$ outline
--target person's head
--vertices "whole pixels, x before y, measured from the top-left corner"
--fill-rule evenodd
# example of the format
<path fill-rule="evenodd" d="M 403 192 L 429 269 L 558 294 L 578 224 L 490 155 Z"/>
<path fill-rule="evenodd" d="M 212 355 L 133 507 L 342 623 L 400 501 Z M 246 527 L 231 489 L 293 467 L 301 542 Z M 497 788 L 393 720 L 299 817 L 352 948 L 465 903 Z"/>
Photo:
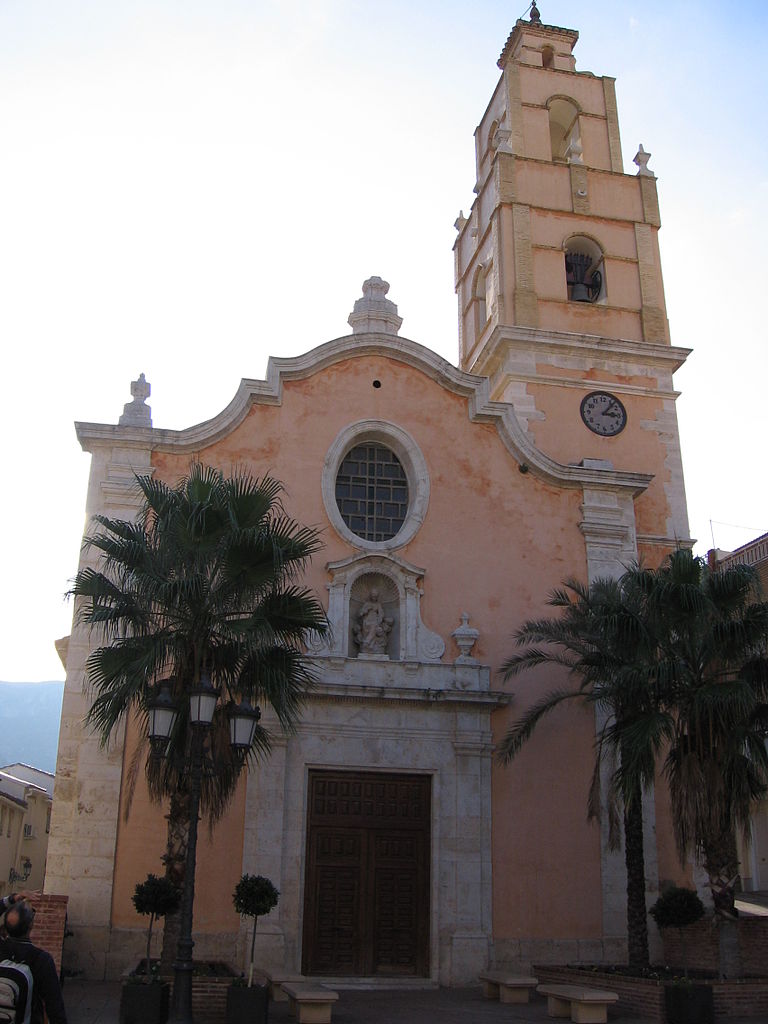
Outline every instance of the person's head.
<path fill-rule="evenodd" d="M 35 916 L 35 912 L 31 905 L 26 901 L 22 901 L 14 904 L 6 913 L 5 918 L 5 930 L 9 937 L 20 939 L 27 938 L 32 928 Z"/>

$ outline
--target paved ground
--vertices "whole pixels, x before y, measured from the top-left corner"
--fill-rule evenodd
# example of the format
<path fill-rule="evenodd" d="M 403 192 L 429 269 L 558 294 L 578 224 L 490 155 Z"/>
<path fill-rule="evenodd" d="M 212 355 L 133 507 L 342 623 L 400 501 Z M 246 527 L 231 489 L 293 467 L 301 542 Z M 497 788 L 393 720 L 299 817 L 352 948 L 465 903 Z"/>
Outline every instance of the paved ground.
<path fill-rule="evenodd" d="M 528 1005 L 506 1005 L 483 999 L 479 988 L 461 989 L 367 991 L 363 990 L 340 991 L 340 998 L 333 1011 L 333 1024 L 476 1024 L 535 1022 L 539 1024 L 548 1024 L 545 999 L 538 996 Z M 86 982 L 68 980 L 63 989 L 69 1024 L 118 1024 L 120 984 L 113 982 Z M 288 1003 L 270 1003 L 269 1024 L 282 1024 L 296 1020 L 288 1014 Z M 608 1020 L 635 1024 L 648 1024 L 647 1019 L 611 1013 Z"/>
<path fill-rule="evenodd" d="M 342 991 L 332 1015 L 333 1024 L 491 1024 L 495 1022 L 508 1024 L 550 1024 L 544 997 L 537 996 L 527 1005 L 505 1005 L 483 999 L 479 988 L 463 989 L 368 991 L 364 990 Z M 119 1016 L 120 982 L 87 982 L 68 980 L 63 989 L 69 1024 L 118 1024 Z M 296 1020 L 288 1014 L 288 1003 L 270 1003 L 269 1024 L 287 1024 Z M 609 1024 L 650 1024 L 648 1018 L 632 1017 L 609 1010 Z M 726 1024 L 762 1024 L 758 1017 L 730 1019 Z M 195 1024 L 206 1024 L 205 1020 L 198 1020 Z"/>

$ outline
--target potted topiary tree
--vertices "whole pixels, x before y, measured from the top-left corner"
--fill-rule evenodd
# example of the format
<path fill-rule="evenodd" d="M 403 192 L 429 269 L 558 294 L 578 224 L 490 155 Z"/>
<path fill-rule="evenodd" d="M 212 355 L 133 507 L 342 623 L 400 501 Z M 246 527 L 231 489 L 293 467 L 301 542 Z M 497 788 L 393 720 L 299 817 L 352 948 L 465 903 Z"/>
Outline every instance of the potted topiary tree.
<path fill-rule="evenodd" d="M 684 929 L 700 920 L 705 914 L 705 907 L 695 891 L 685 888 L 672 886 L 664 892 L 649 911 L 659 929 L 673 927 L 678 928 L 680 935 L 682 964 L 685 980 L 665 984 L 665 1003 L 668 1024 L 713 1024 L 714 1018 L 713 993 L 711 985 L 692 983 L 689 979 Z"/>
<path fill-rule="evenodd" d="M 268 987 L 263 984 L 253 985 L 255 940 L 258 917 L 268 914 L 278 903 L 279 893 L 271 881 L 263 876 L 244 874 L 238 883 L 233 894 L 233 904 L 235 909 L 241 916 L 252 917 L 254 921 L 250 953 L 250 960 L 247 980 L 243 977 L 229 987 L 227 1001 L 227 1024 L 267 1024 L 268 1004 Z"/>
<path fill-rule="evenodd" d="M 120 1024 L 165 1024 L 168 1018 L 170 987 L 168 982 L 161 981 L 159 974 L 154 971 L 151 958 L 152 931 L 155 920 L 179 908 L 181 893 L 167 878 L 149 874 L 144 882 L 136 885 L 132 899 L 137 913 L 150 917 L 147 935 L 146 956 L 137 969 L 126 980 L 122 988 L 119 1015 Z"/>

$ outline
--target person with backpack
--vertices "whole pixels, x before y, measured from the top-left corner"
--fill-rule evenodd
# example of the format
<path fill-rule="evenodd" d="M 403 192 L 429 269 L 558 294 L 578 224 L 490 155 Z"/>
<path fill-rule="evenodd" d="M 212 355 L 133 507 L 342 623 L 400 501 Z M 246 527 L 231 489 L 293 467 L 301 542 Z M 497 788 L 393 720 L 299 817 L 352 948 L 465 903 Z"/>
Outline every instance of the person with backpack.
<path fill-rule="evenodd" d="M 6 1021 L 10 1024 L 44 1024 L 45 1016 L 50 1024 L 67 1024 L 67 1017 L 55 964 L 50 954 L 32 943 L 29 938 L 36 912 L 26 899 L 12 900 L 5 914 L 5 927 L 6 937 L 0 939 L 0 986 L 4 986 L 10 997 L 14 989 L 19 993 L 25 992 L 27 998 L 10 1007 L 0 1005 L 0 1022 Z M 13 1002 L 12 997 L 3 1002 Z"/>

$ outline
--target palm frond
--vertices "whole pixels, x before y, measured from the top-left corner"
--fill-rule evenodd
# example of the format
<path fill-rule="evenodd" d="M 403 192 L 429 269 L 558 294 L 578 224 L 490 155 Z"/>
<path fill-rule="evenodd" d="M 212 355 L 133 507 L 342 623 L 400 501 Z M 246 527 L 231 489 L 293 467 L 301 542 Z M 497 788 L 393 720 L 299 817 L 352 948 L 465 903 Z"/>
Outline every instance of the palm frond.
<path fill-rule="evenodd" d="M 576 698 L 580 695 L 579 691 L 556 690 L 551 692 L 532 705 L 512 726 L 499 745 L 497 752 L 497 756 L 501 763 L 506 764 L 513 760 L 533 733 L 540 720 L 564 702 Z"/>

